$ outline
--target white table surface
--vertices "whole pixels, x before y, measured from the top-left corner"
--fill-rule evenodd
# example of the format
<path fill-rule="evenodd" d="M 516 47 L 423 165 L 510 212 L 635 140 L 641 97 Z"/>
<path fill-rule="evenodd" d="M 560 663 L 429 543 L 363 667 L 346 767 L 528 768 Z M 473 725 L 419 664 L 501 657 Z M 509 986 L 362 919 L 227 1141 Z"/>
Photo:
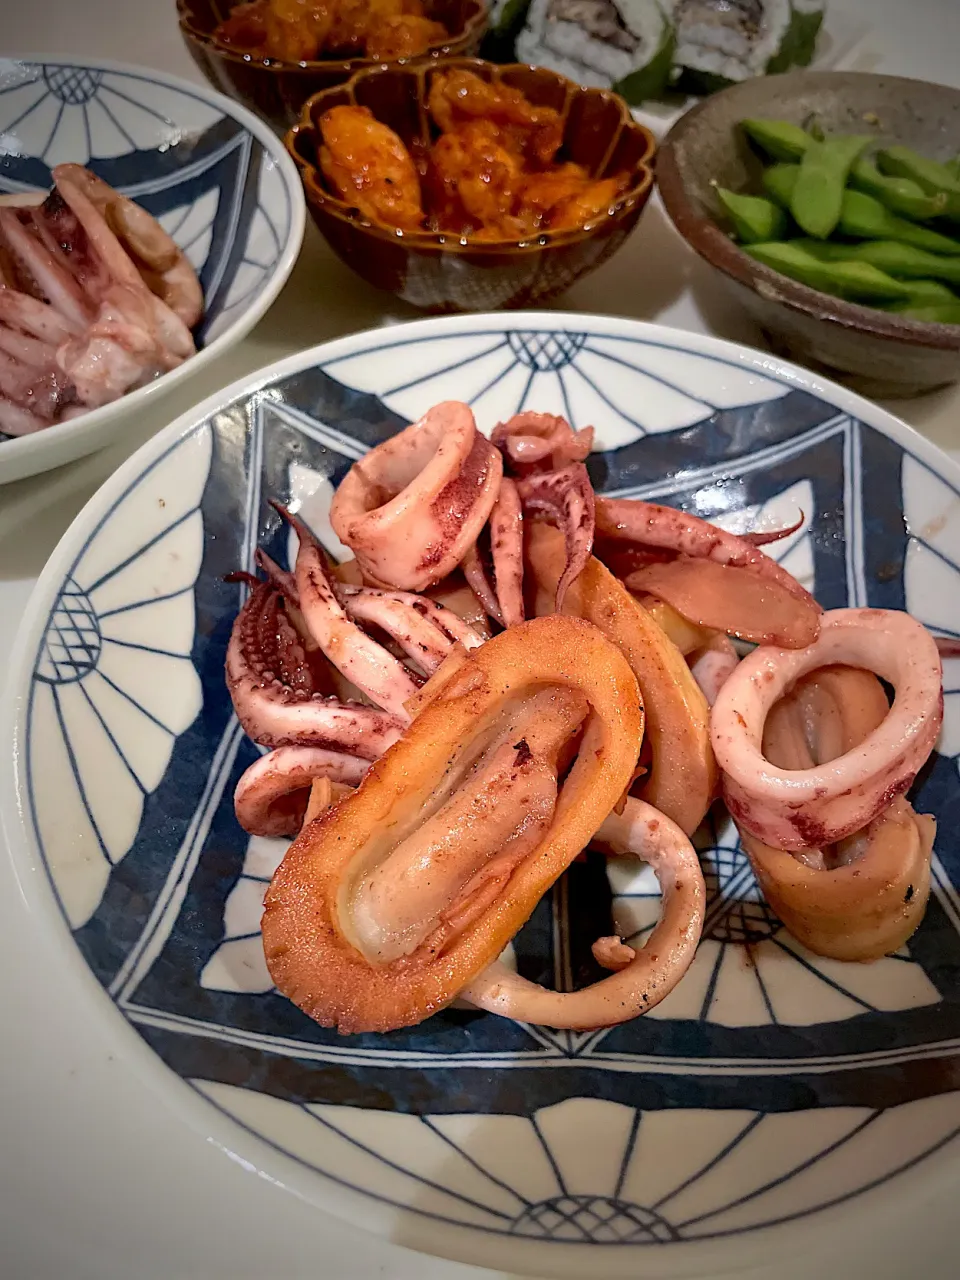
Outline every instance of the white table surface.
<path fill-rule="evenodd" d="M 7 1280 L 227 1280 L 320 1277 L 324 1280 L 495 1280 L 494 1273 L 415 1255 L 335 1221 L 249 1170 L 199 1135 L 179 1130 L 148 1086 L 109 1055 L 65 966 L 63 951 L 45 941 L 29 916 L 6 865 L 0 878 L 0 1279 Z M 48 555 L 87 498 L 134 448 L 192 404 L 231 380 L 296 350 L 355 330 L 413 318 L 413 310 L 368 286 L 335 259 L 310 224 L 298 266 L 272 310 L 242 344 L 143 416 L 134 434 L 105 452 L 52 473 L 0 488 L 0 671 L 4 669 L 23 606 Z M 636 233 L 616 258 L 557 302 L 557 307 L 651 319 L 755 343 L 758 337 L 729 304 L 653 202 Z M 87 55 L 136 62 L 193 79 L 200 78 L 179 38 L 173 0 L 5 0 L 0 27 L 2 53 Z M 755 1277 L 770 1280 L 804 1280 L 818 1270 L 829 1280 L 900 1280 L 907 1275 L 942 1280 L 958 1275 L 951 1238 L 960 1177 L 919 1202 L 906 1195 L 900 1216 L 853 1227 L 837 1239 L 810 1229 L 810 1255 L 780 1259 Z M 960 85 L 960 2 L 956 0 L 831 0 L 844 28 L 863 33 L 843 64 Z M 888 406 L 938 444 L 960 457 L 960 388 Z"/>

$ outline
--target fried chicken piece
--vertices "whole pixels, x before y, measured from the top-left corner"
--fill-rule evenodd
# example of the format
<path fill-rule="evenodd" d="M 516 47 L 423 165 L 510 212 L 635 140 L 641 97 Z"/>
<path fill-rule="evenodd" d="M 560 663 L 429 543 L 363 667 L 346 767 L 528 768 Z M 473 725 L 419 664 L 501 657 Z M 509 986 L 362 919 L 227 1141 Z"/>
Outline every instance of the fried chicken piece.
<path fill-rule="evenodd" d="M 520 91 L 502 83 L 489 83 L 470 71 L 456 69 L 433 76 L 428 99 L 428 108 L 434 120 L 443 133 L 452 132 L 465 123 L 483 119 L 501 128 L 501 142 L 522 154 L 532 163 L 545 167 L 552 161 L 562 142 L 562 119 L 553 108 L 532 106 Z"/>
<path fill-rule="evenodd" d="M 410 14 L 400 14 L 385 19 L 369 32 L 366 42 L 367 57 L 386 61 L 415 56 L 423 53 L 432 45 L 442 42 L 448 35 L 447 29 L 440 23 L 424 17 Z"/>
<path fill-rule="evenodd" d="M 567 162 L 550 169 L 526 174 L 519 196 L 520 206 L 545 223 L 553 210 L 563 203 L 581 195 L 591 182 L 589 172 L 578 164 Z"/>
<path fill-rule="evenodd" d="M 388 60 L 421 52 L 431 43 L 446 36 L 446 29 L 439 24 L 428 23 L 424 16 L 422 0 L 334 0 L 334 19 L 327 41 L 328 50 L 344 54 L 363 54 L 372 58 Z M 439 27 L 439 35 L 433 30 Z"/>
<path fill-rule="evenodd" d="M 428 199 L 432 222 L 440 231 L 486 239 L 519 239 L 530 230 L 529 223 L 513 214 L 524 178 L 520 157 L 503 145 L 500 129 L 488 120 L 474 120 L 442 135 L 430 150 L 427 179 Z"/>
<path fill-rule="evenodd" d="M 549 230 L 563 230 L 581 227 L 604 215 L 630 184 L 625 175 L 589 182 L 579 193 L 571 195 L 556 206 L 548 217 Z"/>
<path fill-rule="evenodd" d="M 235 7 L 214 34 L 225 43 L 241 49 L 286 62 L 316 60 L 320 55 L 334 20 L 333 8 L 320 0 L 256 0 Z"/>
<path fill-rule="evenodd" d="M 324 54 L 363 55 L 385 60 L 414 56 L 449 35 L 444 25 L 425 17 L 422 0 L 253 0 L 236 6 L 214 32 L 217 38 L 237 49 L 288 62 L 315 60 Z"/>
<path fill-rule="evenodd" d="M 322 172 L 336 193 L 373 221 L 407 230 L 419 228 L 423 220 L 419 179 L 410 154 L 397 134 L 376 119 L 367 107 L 339 106 L 327 111 L 319 122 L 324 145 L 320 148 L 320 161 Z"/>
<path fill-rule="evenodd" d="M 269 7 L 269 0 L 252 0 L 251 3 L 240 4 L 232 8 L 226 19 L 215 28 L 213 34 L 214 38 L 228 45 L 244 51 L 260 52 L 266 39 L 266 12 Z"/>

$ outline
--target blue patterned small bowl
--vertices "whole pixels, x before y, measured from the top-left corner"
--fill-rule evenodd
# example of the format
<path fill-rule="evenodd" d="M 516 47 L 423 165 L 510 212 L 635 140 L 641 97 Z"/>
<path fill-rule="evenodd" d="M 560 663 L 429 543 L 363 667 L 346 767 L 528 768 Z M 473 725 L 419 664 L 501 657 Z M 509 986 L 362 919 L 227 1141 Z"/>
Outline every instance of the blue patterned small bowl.
<path fill-rule="evenodd" d="M 0 436 L 0 484 L 49 469 L 105 446 L 145 404 L 208 363 L 244 337 L 277 297 L 298 256 L 303 234 L 306 206 L 296 169 L 269 128 L 243 107 L 208 89 L 150 70 L 107 61 L 93 63 L 66 58 L 0 59 L 0 194 L 15 195 L 51 188 L 50 168 L 65 161 L 84 164 L 149 210 L 183 248 L 199 274 L 205 300 L 205 313 L 194 334 L 199 353 L 175 370 L 115 402 L 72 421 L 15 440 Z"/>
<path fill-rule="evenodd" d="M 453 1008 L 393 1034 L 343 1037 L 314 1023 L 274 990 L 259 938 L 263 893 L 287 842 L 246 836 L 233 815 L 232 788 L 259 752 L 238 726 L 223 680 L 225 648 L 244 588 L 223 575 L 252 565 L 257 543 L 286 564 L 294 547 L 268 499 L 294 504 L 334 556 L 341 550 L 327 520 L 332 490 L 356 459 L 442 398 L 469 399 L 484 431 L 524 406 L 561 414 L 598 430 L 588 468 L 599 490 L 676 505 L 735 529 L 782 525 L 803 511 L 803 525 L 770 550 L 830 608 L 862 604 L 906 609 L 942 634 L 960 636 L 960 469 L 879 407 L 760 353 L 689 333 L 612 318 L 556 313 L 512 313 L 431 320 L 357 334 L 297 355 L 217 393 L 147 444 L 93 498 L 54 552 L 23 620 L 0 724 L 0 813 L 34 931 L 63 939 L 62 977 L 121 1069 L 153 1080 L 162 1105 L 256 1174 L 331 1210 L 403 1244 L 477 1264 L 553 1277 L 742 1276 L 759 1256 L 790 1256 L 839 1224 L 848 1232 L 957 1172 L 960 1154 L 960 660 L 946 663 L 944 731 L 916 790 L 915 806 L 939 819 L 930 901 L 922 927 L 897 954 L 865 966 L 816 957 L 789 935 L 761 895 L 731 824 L 717 816 L 696 835 L 709 895 L 703 941 L 683 982 L 647 1016 L 616 1028 L 581 1033 L 543 1029 Z M 520 972 L 553 986 L 590 973 L 590 942 L 613 931 L 644 940 L 658 918 L 658 895 L 648 867 L 589 856 L 557 883 L 513 942 Z"/>

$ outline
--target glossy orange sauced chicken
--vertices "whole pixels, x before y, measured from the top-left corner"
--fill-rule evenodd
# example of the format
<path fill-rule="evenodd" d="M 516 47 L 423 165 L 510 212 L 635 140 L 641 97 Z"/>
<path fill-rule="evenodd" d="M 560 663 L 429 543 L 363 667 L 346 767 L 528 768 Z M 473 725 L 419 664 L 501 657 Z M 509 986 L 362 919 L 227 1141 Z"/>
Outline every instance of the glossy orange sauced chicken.
<path fill-rule="evenodd" d="M 603 215 L 630 184 L 626 174 L 596 179 L 582 165 L 557 159 L 563 140 L 563 122 L 556 109 L 532 105 L 520 91 L 503 83 L 491 84 L 467 69 L 455 69 L 433 76 L 427 107 L 438 134 L 430 144 L 413 143 L 411 152 L 399 136 L 364 106 L 336 106 L 321 116 L 321 169 L 332 190 L 372 221 L 403 230 L 426 229 L 483 241 L 517 240 L 546 231 L 575 229 Z"/>
<path fill-rule="evenodd" d="M 244 52 L 288 62 L 310 61 L 325 57 L 366 57 L 387 61 L 414 56 L 443 41 L 449 34 L 445 26 L 426 15 L 422 0 L 254 0 L 235 6 L 214 33 L 220 41 Z"/>

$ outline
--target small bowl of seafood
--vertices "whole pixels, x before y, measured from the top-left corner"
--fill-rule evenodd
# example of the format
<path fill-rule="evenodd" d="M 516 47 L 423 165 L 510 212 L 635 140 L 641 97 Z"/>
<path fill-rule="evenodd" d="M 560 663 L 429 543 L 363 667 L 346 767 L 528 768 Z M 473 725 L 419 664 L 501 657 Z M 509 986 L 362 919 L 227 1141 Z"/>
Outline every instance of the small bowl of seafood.
<path fill-rule="evenodd" d="M 614 254 L 637 223 L 652 189 L 653 136 L 632 118 L 623 100 L 609 92 L 581 87 L 549 70 L 523 66 L 498 66 L 474 59 L 451 59 L 438 63 L 367 70 L 342 86 L 315 95 L 304 107 L 302 121 L 287 134 L 287 147 L 299 167 L 311 215 L 338 256 L 371 283 L 426 311 L 447 312 L 535 306 L 557 296 Z"/>
<path fill-rule="evenodd" d="M 579 313 L 456 315 L 350 335 L 253 373 L 193 408 L 135 454 L 88 503 L 51 557 L 22 620 L 0 716 L 0 795 L 13 909 L 28 911 L 38 944 L 56 934 L 62 975 L 117 1071 L 143 1073 L 165 1107 L 259 1177 L 266 1213 L 280 1188 L 404 1245 L 516 1275 L 736 1274 L 801 1251 L 813 1233 L 855 1231 L 957 1174 L 959 1106 L 948 1065 L 960 1038 L 960 780 L 960 467 L 876 405 L 766 353 L 654 325 Z"/>
<path fill-rule="evenodd" d="M 668 134 L 659 153 L 657 179 L 665 209 L 689 245 L 716 269 L 774 347 L 814 367 L 836 372 L 860 390 L 875 396 L 909 396 L 960 379 L 960 171 L 954 163 L 960 148 L 960 91 L 934 84 L 863 73 L 806 73 L 748 82 L 715 95 L 685 115 Z"/>
<path fill-rule="evenodd" d="M 30 61 L 0 60 L 0 128 L 6 140 L 0 171 L 0 484 L 43 471 L 102 447 L 123 430 L 140 408 L 238 342 L 270 307 L 292 269 L 302 238 L 305 214 L 301 185 L 283 148 L 259 120 L 219 96 L 184 82 L 133 67 L 66 60 Z"/>
<path fill-rule="evenodd" d="M 250 107 L 281 132 L 296 122 L 308 97 L 325 88 L 340 84 L 365 67 L 477 53 L 487 20 L 485 0 L 300 0 L 248 0 L 232 5 L 226 0 L 178 0 L 180 31 L 195 62 L 214 87 Z"/>

